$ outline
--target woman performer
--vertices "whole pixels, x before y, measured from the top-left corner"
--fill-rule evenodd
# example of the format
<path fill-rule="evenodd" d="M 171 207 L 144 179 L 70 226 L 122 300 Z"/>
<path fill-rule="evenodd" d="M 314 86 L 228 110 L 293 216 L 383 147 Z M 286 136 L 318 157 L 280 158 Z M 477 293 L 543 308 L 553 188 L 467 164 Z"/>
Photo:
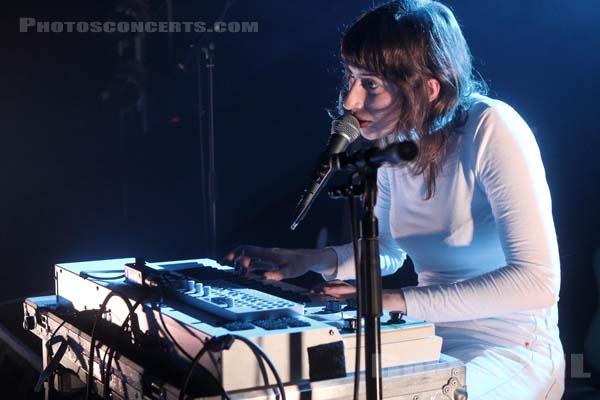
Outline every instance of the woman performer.
<path fill-rule="evenodd" d="M 559 337 L 557 305 L 560 283 L 560 266 L 549 191 L 538 147 L 530 128 L 514 109 L 502 102 L 485 96 L 485 86 L 474 77 L 470 51 L 453 13 L 438 1 L 404 0 L 379 7 L 363 15 L 349 28 L 342 40 L 341 53 L 347 71 L 347 87 L 342 106 L 358 119 L 362 136 L 382 146 L 397 140 L 415 140 L 420 148 L 417 159 L 403 166 L 385 166 L 379 169 L 376 214 L 379 220 L 381 265 L 383 275 L 394 273 L 409 254 L 418 274 L 418 286 L 383 291 L 383 308 L 404 311 L 410 316 L 436 323 L 437 333 L 444 338 L 443 352 L 465 361 L 467 368 L 467 388 L 470 399 L 560 399 L 564 389 L 564 357 Z M 226 256 L 227 261 L 251 270 L 253 257 L 276 263 L 277 268 L 264 274 L 265 279 L 282 279 L 300 275 L 310 270 L 321 273 L 328 280 L 354 279 L 353 247 L 349 244 L 314 250 L 240 247 Z M 340 297 L 354 289 L 347 285 L 331 284 L 324 287 L 323 292 Z"/>

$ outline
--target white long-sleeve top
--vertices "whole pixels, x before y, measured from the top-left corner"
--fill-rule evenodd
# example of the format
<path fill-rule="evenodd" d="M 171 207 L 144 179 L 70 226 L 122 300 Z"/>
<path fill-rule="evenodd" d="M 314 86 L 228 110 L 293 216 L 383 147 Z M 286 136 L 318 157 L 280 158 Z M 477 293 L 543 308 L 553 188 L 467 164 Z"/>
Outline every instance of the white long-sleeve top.
<path fill-rule="evenodd" d="M 466 122 L 451 139 L 451 146 L 437 178 L 435 195 L 425 201 L 426 189 L 423 177 L 411 174 L 406 168 L 381 167 L 378 174 L 378 195 L 376 213 L 379 220 L 381 266 L 383 276 L 393 273 L 402 265 L 408 253 L 418 274 L 418 287 L 402 288 L 409 316 L 437 323 L 465 321 L 506 316 L 506 320 L 532 322 L 532 318 L 540 318 L 547 328 L 544 336 L 559 344 L 557 325 L 557 303 L 560 284 L 559 256 L 551 208 L 551 199 L 539 150 L 533 134 L 523 119 L 508 104 L 482 96 L 475 96 Z M 354 278 L 354 262 L 351 245 L 333 247 L 338 256 L 337 280 Z M 535 333 L 532 327 L 527 333 Z"/>
<path fill-rule="evenodd" d="M 403 288 L 408 316 L 436 323 L 436 331 L 444 339 L 443 352 L 461 359 L 466 363 L 469 399 L 561 399 L 564 385 L 564 358 L 559 336 L 557 303 L 560 284 L 560 266 L 549 191 L 539 150 L 532 132 L 520 116 L 506 103 L 475 95 L 466 123 L 449 139 L 451 145 L 437 178 L 435 195 L 425 201 L 426 189 L 423 177 L 412 175 L 406 168 L 384 167 L 379 170 L 376 214 L 379 220 L 381 266 L 383 275 L 394 273 L 409 254 L 418 274 L 418 286 Z M 351 245 L 334 247 L 338 257 L 337 279 L 354 278 L 354 263 Z"/>

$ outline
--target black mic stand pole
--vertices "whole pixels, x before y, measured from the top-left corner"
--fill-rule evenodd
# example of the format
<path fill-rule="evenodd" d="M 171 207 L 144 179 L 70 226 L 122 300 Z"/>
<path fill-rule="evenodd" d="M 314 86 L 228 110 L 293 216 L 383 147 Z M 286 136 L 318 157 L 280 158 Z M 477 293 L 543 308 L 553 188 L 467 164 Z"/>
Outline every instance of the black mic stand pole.
<path fill-rule="evenodd" d="M 330 162 L 331 170 L 336 171 L 348 169 L 357 171 L 361 181 L 359 187 L 345 186 L 330 191 L 330 196 L 334 198 L 355 196 L 362 192 L 364 213 L 360 225 L 360 259 L 357 277 L 359 287 L 357 291 L 359 307 L 358 320 L 364 319 L 365 346 L 365 370 L 366 400 L 379 400 L 383 399 L 382 386 L 381 348 L 380 317 L 382 313 L 382 287 L 380 266 L 378 220 L 375 214 L 375 208 L 377 197 L 377 176 L 378 168 L 384 163 L 397 164 L 402 161 L 409 161 L 415 158 L 418 152 L 416 144 L 412 142 L 402 142 L 390 145 L 383 149 L 373 148 L 364 152 L 359 152 L 347 157 L 343 153 L 330 156 Z"/>
<path fill-rule="evenodd" d="M 356 278 L 358 303 L 357 314 L 357 330 L 362 327 L 361 320 L 364 320 L 364 327 L 365 345 L 364 349 L 365 359 L 365 373 L 366 399 L 382 399 L 381 343 L 380 336 L 380 317 L 382 313 L 381 277 L 379 253 L 378 220 L 375 215 L 375 209 L 377 194 L 377 171 L 379 166 L 358 161 L 357 170 L 360 181 L 360 185 L 344 185 L 332 188 L 329 192 L 329 196 L 334 199 L 345 198 L 352 202 L 354 197 L 362 197 L 364 211 L 359 227 L 360 246 L 358 266 Z M 360 347 L 360 333 L 357 331 L 357 343 Z M 360 371 L 357 367 L 355 374 L 360 376 Z M 355 385 L 359 384 L 357 379 Z"/>
<path fill-rule="evenodd" d="M 358 300 L 361 305 L 362 317 L 364 321 L 365 343 L 365 373 L 366 399 L 382 399 L 381 343 L 380 330 L 380 317 L 382 313 L 382 299 L 381 292 L 382 288 L 380 267 L 378 221 L 375 215 L 375 207 L 377 195 L 377 168 L 367 166 L 363 171 L 359 172 L 362 180 L 364 213 L 360 225 L 360 256 L 359 281 L 362 286 L 358 292 L 362 294 Z"/>
<path fill-rule="evenodd" d="M 215 156 L 215 152 L 214 111 L 214 78 L 213 74 L 214 68 L 214 51 L 215 47 L 212 40 L 206 48 L 202 48 L 205 58 L 208 75 L 208 188 L 207 192 L 208 202 L 208 219 L 209 241 L 209 253 L 211 257 L 216 257 L 217 228 L 216 223 L 216 204 L 217 200 L 216 185 Z"/>
<path fill-rule="evenodd" d="M 201 225 L 205 235 L 204 239 L 208 244 L 205 250 L 210 257 L 216 257 L 216 186 L 215 153 L 214 98 L 214 44 L 212 40 L 207 47 L 202 47 L 195 53 L 197 78 L 197 99 L 198 103 L 197 110 L 200 156 L 201 201 L 205 211 L 203 211 Z M 206 90 L 203 84 L 206 79 Z"/>
<path fill-rule="evenodd" d="M 210 36 L 211 30 L 201 34 L 190 46 L 190 51 L 184 61 L 178 64 L 178 69 L 185 70 L 195 54 L 196 61 L 198 102 L 197 111 L 200 151 L 201 199 L 205 212 L 203 212 L 201 222 L 203 232 L 208 242 L 207 251 L 210 257 L 216 257 L 217 238 L 216 211 L 217 194 L 216 185 L 217 175 L 215 169 L 215 139 L 214 116 L 214 53 L 215 47 L 214 42 L 210 42 L 208 46 L 200 48 L 201 43 Z M 205 97 L 203 83 L 203 73 L 206 68 L 207 74 L 208 110 L 204 109 Z M 221 14 L 215 21 L 223 21 L 230 7 L 237 0 L 228 0 L 225 5 Z M 204 123 L 206 113 L 208 126 L 206 138 Z"/>
<path fill-rule="evenodd" d="M 197 87 L 198 105 L 197 110 L 200 156 L 201 201 L 205 211 L 202 216 L 202 226 L 207 244 L 206 250 L 210 257 L 216 257 L 216 186 L 215 153 L 214 104 L 214 45 L 211 41 L 208 46 L 200 48 L 196 53 Z M 205 74 L 206 72 L 206 91 L 204 87 Z M 205 133 L 205 118 L 207 122 L 207 128 Z"/>

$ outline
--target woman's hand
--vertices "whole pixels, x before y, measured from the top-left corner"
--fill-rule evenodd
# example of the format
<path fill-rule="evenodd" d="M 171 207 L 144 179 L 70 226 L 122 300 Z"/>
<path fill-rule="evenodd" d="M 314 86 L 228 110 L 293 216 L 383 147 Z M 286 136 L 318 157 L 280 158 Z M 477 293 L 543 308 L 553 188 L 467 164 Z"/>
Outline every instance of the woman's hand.
<path fill-rule="evenodd" d="M 300 276 L 309 271 L 321 273 L 327 276 L 331 276 L 335 274 L 337 267 L 337 255 L 334 250 L 329 248 L 319 249 L 294 249 L 266 248 L 254 246 L 248 246 L 244 245 L 237 248 L 226 255 L 221 263 L 230 265 L 243 273 L 251 273 L 258 270 L 267 271 L 262 274 L 265 279 L 278 280 Z"/>
<path fill-rule="evenodd" d="M 382 292 L 382 304 L 384 309 L 390 311 L 401 311 L 407 314 L 407 310 L 405 298 L 401 290 L 399 289 L 384 289 Z"/>
<path fill-rule="evenodd" d="M 311 291 L 317 293 L 325 294 L 341 300 L 356 297 L 356 287 L 344 281 L 338 280 L 334 280 L 332 281 L 324 282 L 314 287 Z M 388 289 L 382 291 L 382 300 L 383 308 L 388 311 L 401 311 L 407 314 L 405 298 L 401 290 L 397 289 L 386 290 Z"/>
<path fill-rule="evenodd" d="M 317 284 L 311 291 L 311 292 L 328 295 L 335 298 L 342 300 L 350 298 L 356 297 L 356 288 L 352 285 L 344 281 L 340 280 L 334 280 Z"/>

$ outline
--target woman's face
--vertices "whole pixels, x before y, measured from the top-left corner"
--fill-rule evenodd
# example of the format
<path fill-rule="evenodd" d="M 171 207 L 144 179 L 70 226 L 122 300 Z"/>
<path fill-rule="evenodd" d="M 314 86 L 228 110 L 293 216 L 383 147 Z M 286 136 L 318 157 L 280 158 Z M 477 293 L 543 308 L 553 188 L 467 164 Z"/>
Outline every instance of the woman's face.
<path fill-rule="evenodd" d="M 344 100 L 343 107 L 354 115 L 359 120 L 361 135 L 369 140 L 374 140 L 387 135 L 395 131 L 400 114 L 398 101 L 399 95 L 395 87 L 372 74 L 366 71 L 350 66 L 348 66 L 350 76 L 348 84 L 349 88 L 348 94 Z"/>

